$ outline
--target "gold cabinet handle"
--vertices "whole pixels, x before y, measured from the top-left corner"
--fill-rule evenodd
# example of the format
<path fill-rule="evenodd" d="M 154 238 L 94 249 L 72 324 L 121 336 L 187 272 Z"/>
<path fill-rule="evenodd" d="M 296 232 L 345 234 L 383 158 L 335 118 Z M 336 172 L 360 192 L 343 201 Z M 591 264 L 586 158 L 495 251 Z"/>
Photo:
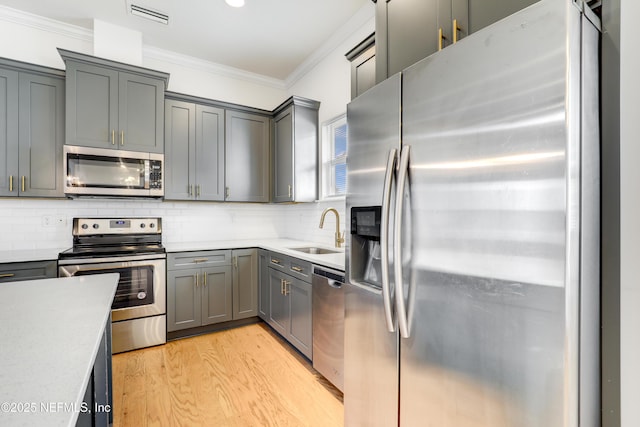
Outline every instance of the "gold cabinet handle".
<path fill-rule="evenodd" d="M 297 272 L 301 272 L 304 270 L 301 268 L 296 266 L 292 266 L 291 269 Z"/>
<path fill-rule="evenodd" d="M 272 257 L 271 261 L 272 263 L 280 265 L 281 263 L 281 261 L 277 259 L 273 259 Z"/>
<path fill-rule="evenodd" d="M 281 279 L 281 294 L 284 295 L 284 279 Z"/>
<path fill-rule="evenodd" d="M 238 259 L 236 255 L 234 258 L 233 256 L 233 264 L 234 268 L 238 269 Z"/>
<path fill-rule="evenodd" d="M 199 197 L 200 197 L 201 192 L 200 189 L 201 188 L 200 185 L 196 185 L 196 196 Z"/>
<path fill-rule="evenodd" d="M 198 275 L 196 272 L 194 275 L 194 280 L 196 288 L 199 286 Z"/>
<path fill-rule="evenodd" d="M 284 287 L 284 293 L 283 293 L 286 297 L 289 293 L 289 285 L 292 283 L 285 280 L 283 281 Z"/>
<path fill-rule="evenodd" d="M 454 44 L 457 43 L 458 39 L 458 31 L 462 30 L 461 29 L 458 25 L 457 19 L 453 19 L 453 42 Z"/>
<path fill-rule="evenodd" d="M 12 192 L 13 192 L 13 176 L 9 176 L 9 191 Z"/>
<path fill-rule="evenodd" d="M 8 273 L 6 274 L 0 274 L 0 278 L 9 278 L 14 276 L 16 274 L 12 273 Z"/>
<path fill-rule="evenodd" d="M 112 145 L 115 145 L 115 130 L 112 130 L 111 137 L 111 141 Z"/>
<path fill-rule="evenodd" d="M 192 189 L 193 191 L 193 187 L 190 183 L 190 185 L 188 185 L 188 195 L 191 196 L 192 196 L 193 192 Z"/>
<path fill-rule="evenodd" d="M 196 258 L 192 261 L 195 263 L 198 263 L 207 262 L 210 260 L 207 258 Z"/>
<path fill-rule="evenodd" d="M 21 191 L 24 192 L 26 191 L 26 176 L 22 176 L 21 179 Z"/>
<path fill-rule="evenodd" d="M 292 186 L 290 185 L 288 185 L 288 197 L 291 198 L 292 196 Z"/>
<path fill-rule="evenodd" d="M 230 191 L 229 187 L 226 187 L 225 190 L 225 197 L 228 198 L 230 197 Z"/>
<path fill-rule="evenodd" d="M 443 46 L 445 38 L 443 33 L 443 29 L 441 28 L 439 28 L 438 33 L 438 49 L 439 51 L 443 49 L 444 46 Z"/>
<path fill-rule="evenodd" d="M 121 131 L 121 138 L 120 145 L 123 146 L 124 146 L 124 131 Z"/>
<path fill-rule="evenodd" d="M 205 273 L 203 273 L 203 287 L 206 287 L 207 285 L 207 274 Z"/>

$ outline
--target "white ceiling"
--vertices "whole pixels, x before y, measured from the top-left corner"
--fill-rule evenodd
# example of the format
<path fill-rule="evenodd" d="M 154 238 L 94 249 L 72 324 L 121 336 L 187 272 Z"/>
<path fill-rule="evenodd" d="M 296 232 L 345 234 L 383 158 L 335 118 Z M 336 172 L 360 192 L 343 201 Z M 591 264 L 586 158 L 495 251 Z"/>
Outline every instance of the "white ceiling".
<path fill-rule="evenodd" d="M 283 80 L 289 75 L 368 2 L 372 6 L 371 0 L 247 0 L 243 8 L 231 8 L 222 0 L 130 0 L 135 4 L 168 14 L 170 22 L 168 26 L 130 15 L 128 11 L 127 0 L 0 0 L 2 5 L 67 23 L 91 29 L 94 18 L 141 32 L 144 45 L 156 47 L 270 77 Z"/>

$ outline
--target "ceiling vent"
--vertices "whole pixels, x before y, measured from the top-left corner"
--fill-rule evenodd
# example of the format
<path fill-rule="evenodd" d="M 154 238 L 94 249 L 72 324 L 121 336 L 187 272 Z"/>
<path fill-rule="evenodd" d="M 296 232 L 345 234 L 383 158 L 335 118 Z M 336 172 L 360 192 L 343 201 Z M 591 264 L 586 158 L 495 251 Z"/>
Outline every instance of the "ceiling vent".
<path fill-rule="evenodd" d="M 167 25 L 169 24 L 169 17 L 168 15 L 158 11 L 152 10 L 148 8 L 133 4 L 130 4 L 130 13 L 133 15 L 154 21 L 160 23 Z"/>

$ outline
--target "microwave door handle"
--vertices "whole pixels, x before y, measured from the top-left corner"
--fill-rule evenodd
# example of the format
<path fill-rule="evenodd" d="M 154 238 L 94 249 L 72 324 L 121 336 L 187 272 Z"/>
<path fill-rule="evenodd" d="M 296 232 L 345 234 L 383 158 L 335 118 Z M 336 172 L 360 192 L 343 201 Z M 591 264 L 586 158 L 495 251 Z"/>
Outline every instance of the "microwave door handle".
<path fill-rule="evenodd" d="M 144 189 L 149 189 L 150 187 L 150 161 L 145 159 L 144 164 Z"/>
<path fill-rule="evenodd" d="M 397 149 L 391 149 L 389 152 L 384 182 L 382 204 L 380 238 L 381 260 L 382 291 L 384 312 L 388 332 L 395 332 L 395 323 L 393 317 L 393 313 L 391 299 L 389 266 L 390 268 L 389 255 L 389 223 L 392 185 L 393 181 L 397 155 Z"/>

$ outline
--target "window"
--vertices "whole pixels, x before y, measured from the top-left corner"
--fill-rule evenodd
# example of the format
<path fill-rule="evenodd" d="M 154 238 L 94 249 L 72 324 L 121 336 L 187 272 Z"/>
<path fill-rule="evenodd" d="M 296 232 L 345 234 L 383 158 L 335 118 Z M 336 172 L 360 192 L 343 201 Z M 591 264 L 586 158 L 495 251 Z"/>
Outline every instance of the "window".
<path fill-rule="evenodd" d="M 346 195 L 346 182 L 347 130 L 346 115 L 342 115 L 327 122 L 323 126 L 322 159 L 322 170 L 321 183 L 322 198 L 340 197 Z"/>

